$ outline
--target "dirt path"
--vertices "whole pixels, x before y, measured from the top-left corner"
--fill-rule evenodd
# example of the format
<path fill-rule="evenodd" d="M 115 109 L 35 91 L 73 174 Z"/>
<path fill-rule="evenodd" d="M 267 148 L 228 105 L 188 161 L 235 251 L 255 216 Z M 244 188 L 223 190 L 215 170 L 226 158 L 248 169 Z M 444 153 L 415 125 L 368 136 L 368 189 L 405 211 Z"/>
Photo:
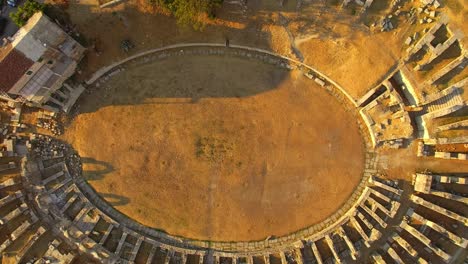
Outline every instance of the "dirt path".
<path fill-rule="evenodd" d="M 395 150 L 384 150 L 380 151 L 379 161 L 378 166 L 380 170 L 386 173 L 389 178 L 406 180 L 410 182 L 414 173 L 419 172 L 428 171 L 436 173 L 448 174 L 453 173 L 459 173 L 468 171 L 468 161 L 458 160 L 452 160 L 440 159 L 432 157 L 417 157 L 416 154 L 418 141 L 414 141 L 408 148 Z"/>
<path fill-rule="evenodd" d="M 347 113 L 333 97 L 297 72 L 290 73 L 259 62 L 227 57 L 182 56 L 133 68 L 115 76 L 99 90 L 81 99 L 81 112 L 66 131 L 65 137 L 85 159 L 85 176 L 100 194 L 114 193 L 110 201 L 119 210 L 143 224 L 162 229 L 172 234 L 191 238 L 234 241 L 263 239 L 270 235 L 281 236 L 319 222 L 336 211 L 348 198 L 359 181 L 363 168 L 363 146 L 356 122 L 351 114 Z"/>

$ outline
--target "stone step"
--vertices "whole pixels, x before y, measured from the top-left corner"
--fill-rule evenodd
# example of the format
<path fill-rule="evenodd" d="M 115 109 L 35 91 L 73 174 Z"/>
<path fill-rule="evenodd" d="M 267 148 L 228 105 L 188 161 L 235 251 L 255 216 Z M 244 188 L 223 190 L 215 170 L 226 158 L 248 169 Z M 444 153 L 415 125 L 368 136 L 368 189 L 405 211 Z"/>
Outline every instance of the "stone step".
<path fill-rule="evenodd" d="M 420 197 L 415 195 L 411 195 L 410 200 L 419 205 L 423 206 L 436 212 L 458 221 L 466 225 L 468 225 L 468 218 L 465 217 L 449 210 L 437 205 L 425 200 L 424 199 Z"/>
<path fill-rule="evenodd" d="M 440 257 L 446 262 L 450 261 L 451 257 L 451 256 L 438 247 L 433 243 L 432 243 L 430 239 L 419 231 L 419 230 L 408 224 L 404 221 L 402 221 L 400 225 L 400 227 L 404 229 L 414 237 L 424 244 L 436 254 Z"/>

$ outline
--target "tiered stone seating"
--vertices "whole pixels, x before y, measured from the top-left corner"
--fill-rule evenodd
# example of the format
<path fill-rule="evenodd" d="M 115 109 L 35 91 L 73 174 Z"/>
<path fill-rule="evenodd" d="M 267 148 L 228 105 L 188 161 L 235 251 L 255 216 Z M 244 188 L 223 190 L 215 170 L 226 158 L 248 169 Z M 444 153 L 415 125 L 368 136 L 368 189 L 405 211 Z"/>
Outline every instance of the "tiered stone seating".
<path fill-rule="evenodd" d="M 465 248 L 466 248 L 468 244 L 468 240 L 463 237 L 457 235 L 448 230 L 444 227 L 432 221 L 417 213 L 412 209 L 411 208 L 408 212 L 408 216 L 420 222 L 424 225 L 429 227 L 435 231 L 438 232 L 460 247 Z"/>
<path fill-rule="evenodd" d="M 362 244 L 369 248 L 376 241 L 382 236 L 381 230 L 384 230 L 387 226 L 386 222 L 388 218 L 393 218 L 400 205 L 399 201 L 402 191 L 395 182 L 383 180 L 372 176 L 369 180 L 369 184 L 362 193 L 353 210 L 352 210 L 339 221 L 337 225 L 332 227 L 312 236 L 303 243 L 295 246 L 292 251 L 279 252 L 283 263 L 346 263 L 359 258 L 359 254 Z M 346 230 L 350 228 L 359 235 L 361 239 L 352 241 Z"/>
<path fill-rule="evenodd" d="M 428 118 L 432 118 L 431 119 L 449 114 L 459 109 L 464 106 L 464 103 L 458 91 L 458 89 L 457 89 L 452 92 L 452 93 L 434 101 L 427 105 L 428 111 L 430 113 L 426 114 L 427 119 Z"/>
<path fill-rule="evenodd" d="M 458 67 L 465 67 L 466 62 L 468 58 L 468 56 L 466 52 L 462 52 L 462 54 L 456 58 L 447 65 L 441 69 L 432 76 L 426 82 L 427 85 L 431 85 L 433 84 L 445 75 L 454 69 Z"/>
<path fill-rule="evenodd" d="M 417 173 L 414 177 L 415 186 L 415 190 L 418 192 L 429 194 L 441 197 L 452 200 L 458 201 L 465 204 L 468 204 L 468 198 L 452 192 L 448 192 L 436 189 L 433 188 L 433 183 L 450 183 L 451 181 L 463 184 L 466 184 L 466 179 L 464 178 L 449 176 L 432 175 Z"/>
<path fill-rule="evenodd" d="M 187 263 L 226 264 L 278 264 L 347 263 L 362 263 L 365 256 L 375 263 L 385 263 L 389 262 L 408 263 L 448 262 L 452 260 L 453 247 L 466 248 L 468 244 L 465 233 L 457 232 L 457 228 L 466 228 L 468 221 L 466 214 L 452 207 L 445 208 L 443 199 L 466 206 L 468 200 L 464 195 L 436 189 L 433 185 L 442 184 L 467 184 L 467 178 L 441 175 L 428 175 L 415 186 L 415 193 L 410 196 L 400 183 L 371 175 L 377 174 L 375 157 L 366 161 L 363 183 L 352 202 L 351 209 L 343 209 L 343 213 L 329 221 L 319 224 L 316 230 L 309 229 L 281 238 L 270 238 L 264 241 L 244 243 L 248 246 L 235 248 L 236 243 L 223 243 L 200 241 L 178 238 L 147 228 L 120 214 L 98 197 L 76 171 L 80 170 L 70 165 L 71 154 L 49 151 L 42 157 L 27 162 L 37 162 L 38 171 L 27 171 L 23 183 L 13 178 L 0 182 L 0 195 L 7 189 L 10 195 L 0 196 L 0 208 L 14 202 L 19 205 L 0 217 L 0 227 L 11 231 L 8 237 L 0 242 L 0 253 L 7 252 L 27 234 L 33 238 L 18 246 L 19 250 L 12 256 L 18 262 L 26 262 L 30 250 L 45 237 L 46 232 L 61 235 L 49 239 L 50 245 L 45 255 L 57 255 L 69 264 L 75 255 L 85 255 L 103 262 L 114 263 L 146 263 L 183 264 Z M 237 48 L 225 49 L 218 48 L 203 50 L 204 54 L 212 55 L 230 53 L 239 56 L 259 59 L 291 70 L 302 65 L 268 53 Z M 433 117 L 452 107 L 452 103 L 461 104 L 457 88 L 429 97 L 432 101 L 424 101 L 424 105 Z M 311 68 L 302 72 L 332 93 L 333 82 Z M 58 254 L 57 245 L 63 242 L 73 249 L 73 254 Z M 427 34 L 416 46 L 415 50 L 420 49 L 434 38 Z M 157 53 L 151 59 L 166 57 L 169 53 Z M 443 45 L 448 45 L 455 40 L 449 38 Z M 445 49 L 441 45 L 436 52 L 440 54 Z M 437 24 L 430 32 L 434 33 L 441 24 Z M 13 191 L 22 188 L 22 184 L 28 187 L 23 190 Z M 431 57 L 425 63 L 429 63 L 436 57 Z M 437 221 L 439 216 L 445 221 Z M 175 54 L 181 51 L 170 51 Z M 342 97 L 348 96 L 343 92 Z"/>
<path fill-rule="evenodd" d="M 4 181 L 1 183 L 0 184 L 0 190 L 4 188 L 12 186 L 16 184 L 17 184 L 15 180 L 16 179 L 11 178 L 9 179 L 8 179 Z"/>
<path fill-rule="evenodd" d="M 466 232 L 458 233 L 456 225 L 450 223 L 449 219 L 459 223 L 466 228 L 467 218 L 463 215 L 454 212 L 418 196 L 418 194 L 425 195 L 435 195 L 436 199 L 451 199 L 451 197 L 441 196 L 431 191 L 431 187 L 433 183 L 448 183 L 466 185 L 466 178 L 453 176 L 421 174 L 416 174 L 413 181 L 415 192 L 417 193 L 410 196 L 410 206 L 395 232 L 388 237 L 387 242 L 381 249 L 388 254 L 393 261 L 404 263 L 410 261 L 416 263 L 425 263 L 438 262 L 449 263 L 452 259 L 453 252 L 459 249 L 465 249 L 468 245 L 468 241 L 466 237 Z M 381 259 L 377 256 L 373 256 L 375 263 L 383 263 Z M 458 199 L 452 199 L 458 203 L 463 203 Z"/>
<path fill-rule="evenodd" d="M 377 252 L 373 252 L 371 256 L 373 260 L 376 264 L 384 264 L 386 263 L 383 259 L 381 255 Z"/>
<path fill-rule="evenodd" d="M 423 206 L 438 213 L 442 214 L 447 217 L 451 218 L 460 222 L 463 224 L 468 225 L 468 218 L 459 214 L 442 207 L 428 201 L 420 197 L 415 195 L 411 195 L 411 201 L 412 201 L 416 204 Z"/>
<path fill-rule="evenodd" d="M 40 226 L 39 227 L 35 233 L 33 235 L 28 241 L 24 247 L 22 247 L 20 251 L 16 253 L 15 258 L 18 264 L 19 263 L 24 262 L 24 258 L 26 254 L 29 250 L 35 246 L 35 244 L 41 237 L 46 231 L 46 230 L 44 227 Z"/>
<path fill-rule="evenodd" d="M 437 131 L 443 131 L 447 130 L 460 128 L 463 127 L 468 127 L 468 120 L 461 120 L 463 121 L 459 121 L 447 124 L 448 125 L 442 125 L 437 127 Z"/>
<path fill-rule="evenodd" d="M 17 208 L 12 211 L 11 211 L 6 215 L 0 219 L 0 224 L 4 225 L 11 221 L 15 218 L 27 211 L 28 209 L 27 205 L 25 203 L 21 203 L 21 205 Z"/>

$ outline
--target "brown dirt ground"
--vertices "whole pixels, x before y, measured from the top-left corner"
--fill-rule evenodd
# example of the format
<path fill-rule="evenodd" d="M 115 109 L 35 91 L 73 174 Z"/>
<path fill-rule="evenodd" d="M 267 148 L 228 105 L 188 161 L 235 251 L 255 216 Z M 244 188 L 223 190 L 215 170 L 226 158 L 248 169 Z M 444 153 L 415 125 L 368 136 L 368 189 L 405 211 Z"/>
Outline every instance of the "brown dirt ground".
<path fill-rule="evenodd" d="M 362 175 L 364 156 L 363 144 L 355 118 L 343 109 L 335 98 L 297 72 L 287 72 L 259 62 L 227 57 L 183 56 L 132 68 L 111 78 L 104 86 L 83 97 L 79 103 L 81 112 L 66 130 L 64 138 L 76 148 L 84 159 L 85 176 L 97 191 L 119 210 L 146 225 L 164 230 L 171 234 L 200 239 L 234 241 L 263 239 L 270 235 L 281 236 L 319 222 L 336 211 L 350 196 Z"/>
<path fill-rule="evenodd" d="M 468 171 L 468 161 L 456 160 L 448 160 L 431 157 L 417 157 L 415 154 L 417 150 L 418 141 L 414 141 L 411 145 L 404 149 L 392 150 L 392 149 L 380 151 L 380 161 L 377 168 L 385 173 L 387 177 L 394 179 L 399 179 L 411 181 L 412 175 L 416 172 L 430 171 L 436 173 L 443 173 L 447 174 L 454 173 L 463 173 Z"/>
<path fill-rule="evenodd" d="M 211 156 L 196 166 L 184 158 L 181 162 L 195 171 L 217 172 L 212 175 L 228 175 L 246 170 L 244 161 L 238 168 L 235 160 L 241 150 L 248 154 L 245 158 L 258 153 L 234 146 L 246 144 L 257 145 L 229 132 L 241 123 L 224 123 L 213 113 L 242 116 L 238 121 L 252 121 L 247 117 L 273 115 L 283 118 L 287 113 L 273 112 L 274 107 L 259 110 L 253 107 L 257 103 L 274 106 L 277 97 L 295 94 L 294 83 L 303 82 L 293 76 L 283 76 L 281 81 L 270 83 L 264 87 L 276 87 L 262 90 L 225 93 L 226 88 L 201 92 L 190 86 L 183 91 L 158 89 L 151 91 L 142 88 L 155 84 L 145 79 L 127 91 L 121 86 L 130 80 L 123 80 L 118 94 L 113 96 L 109 89 L 86 97 L 82 107 L 83 112 L 72 125 L 73 129 L 66 136 L 80 149 L 102 163 L 98 166 L 105 170 L 88 177 L 103 178 L 92 182 L 98 191 L 116 193 L 105 197 L 115 199 L 119 209 L 152 226 L 161 226 L 171 233 L 200 238 L 229 239 L 239 240 L 261 238 L 275 231 L 275 235 L 291 232 L 319 220 L 317 215 L 297 214 L 292 221 L 291 216 L 305 202 L 291 201 L 290 211 L 280 213 L 274 208 L 269 211 L 242 211 L 250 217 L 242 223 L 231 213 L 226 213 L 226 219 L 208 218 L 235 204 L 220 198 L 221 187 L 192 187 L 197 190 L 204 190 L 203 202 L 221 201 L 219 209 L 213 204 L 196 207 L 192 202 L 174 201 L 171 191 L 184 196 L 187 187 L 179 186 L 175 176 L 172 183 L 167 177 L 175 173 L 177 152 L 182 144 L 186 144 L 185 155 L 194 147 L 193 136 L 180 139 L 185 135 L 177 129 L 191 128 L 186 133 L 204 130 L 196 135 L 204 145 L 227 146 L 222 148 L 202 148 L 202 153 L 215 153 L 222 156 L 222 164 L 231 164 L 221 170 L 215 166 L 220 160 Z M 70 3 L 67 11 L 72 21 L 89 42 L 90 51 L 81 66 L 81 73 L 76 77 L 83 80 L 99 68 L 138 52 L 181 42 L 223 42 L 228 36 L 232 43 L 264 48 L 288 56 L 298 58 L 291 46 L 299 50 L 305 61 L 341 84 L 353 97 L 358 98 L 381 81 L 398 60 L 403 50 L 402 43 L 415 27 L 400 22 L 397 30 L 387 33 L 370 34 L 370 30 L 362 25 L 385 13 L 386 4 L 381 1 L 375 4 L 366 17 L 353 16 L 349 8 L 339 9 L 330 6 L 330 1 L 305 1 L 300 11 L 296 10 L 297 1 L 286 1 L 282 8 L 276 0 L 248 1 L 248 9 L 244 12 L 237 6 L 225 2 L 217 12 L 217 19 L 210 22 L 203 32 L 178 27 L 173 18 L 161 11 L 150 8 L 144 4 L 146 0 L 131 0 L 111 8 L 99 9 L 97 0 L 78 0 Z M 459 169 L 442 160 L 415 158 L 412 147 L 405 150 L 383 152 L 383 159 L 387 159 L 385 167 L 389 177 L 408 179 L 414 171 L 425 167 L 449 171 Z M 108 152 L 109 147 L 119 146 L 118 151 L 137 152 L 139 145 L 129 145 L 128 132 L 147 138 L 153 133 L 153 141 L 141 141 L 142 148 L 162 144 L 173 150 L 155 155 L 158 163 L 147 167 L 140 167 L 146 156 L 141 153 L 122 158 Z M 442 11 L 449 14 L 452 24 L 466 32 L 467 0 L 448 0 Z M 143 175 L 146 170 L 158 173 L 168 170 L 160 185 L 139 186 L 133 177 L 119 179 L 119 175 Z M 158 205 L 132 197 L 129 204 L 123 192 L 131 190 L 141 199 L 146 193 L 137 188 L 144 188 L 149 194 L 158 188 Z M 137 45 L 128 55 L 119 49 L 120 41 L 129 38 Z M 272 132 L 272 125 L 258 121 L 261 125 L 250 133 L 257 136 L 258 130 Z M 238 202 L 246 202 L 257 189 L 248 184 L 248 191 Z M 210 212 L 187 222 L 188 216 L 195 211 L 206 210 Z M 176 203 L 182 206 L 178 212 L 169 213 L 162 210 Z M 134 168 L 123 168 L 119 159 L 134 160 Z M 195 115 L 190 120 L 182 119 L 176 124 L 169 122 L 173 117 Z M 260 82 L 265 75 L 261 73 L 251 77 L 251 83 Z M 258 168 L 270 168 L 257 159 L 251 166 Z M 146 215 L 163 216 L 164 223 L 150 219 Z M 223 233 L 220 226 L 232 226 L 230 233 Z M 286 135 L 274 134 L 279 142 L 284 142 Z M 229 134 L 229 140 L 215 135 L 220 132 Z M 274 215 L 274 222 L 265 223 L 266 216 Z M 288 186 L 293 184 L 278 178 L 276 182 Z M 111 135 L 94 133 L 99 130 L 112 131 Z M 102 142 L 106 148 L 91 150 Z M 176 87 L 176 83 L 163 82 L 168 87 Z M 304 145 L 304 138 L 298 136 L 296 141 Z M 255 177 L 247 184 L 262 182 Z M 237 235 L 232 233 L 236 228 L 244 232 Z M 155 118 L 154 124 L 145 124 L 150 118 Z M 211 123 L 201 118 L 210 118 L 218 121 Z M 280 223 L 289 222 L 287 226 L 279 227 Z M 257 114 L 246 113 L 254 108 Z M 291 193 L 278 201 L 287 200 Z M 170 70 L 160 68 L 167 75 Z M 271 153 L 271 159 L 280 159 Z M 156 209 L 145 210 L 150 205 Z M 196 185 L 184 179 L 184 183 Z M 239 179 L 236 186 L 244 183 Z M 206 178 L 203 183 L 211 185 Z M 216 177 L 215 186 L 220 186 Z M 136 186 L 125 185 L 125 181 Z M 233 107 L 239 104 L 247 107 Z M 234 188 L 236 183 L 228 182 Z M 86 143 L 85 136 L 91 137 Z M 183 69 L 173 65 L 173 69 Z M 162 74 L 154 73 L 155 78 Z M 278 126 L 288 127 L 285 123 Z M 329 117 L 335 119 L 335 113 Z M 324 210 L 320 215 L 328 214 Z M 307 100 L 315 103 L 316 99 Z"/>
<path fill-rule="evenodd" d="M 306 62 L 312 65 L 345 87 L 352 96 L 358 98 L 381 81 L 383 76 L 397 63 L 403 42 L 409 25 L 401 24 L 397 30 L 387 33 L 370 34 L 370 30 L 362 24 L 362 18 L 351 14 L 349 8 L 340 9 L 326 1 L 305 1 L 299 12 L 296 11 L 296 1 L 285 1 L 285 5 L 280 7 L 277 0 L 248 1 L 248 9 L 244 13 L 240 7 L 226 2 L 217 12 L 217 19 L 210 20 L 206 28 L 201 32 L 177 26 L 174 19 L 163 12 L 148 7 L 143 0 L 130 0 L 115 7 L 100 9 L 97 0 L 81 0 L 70 3 L 67 11 L 71 20 L 88 40 L 91 47 L 95 44 L 96 50 L 91 48 L 81 67 L 82 73 L 78 78 L 85 79 L 99 68 L 138 52 L 177 43 L 188 42 L 213 42 L 224 43 L 226 36 L 233 43 L 268 49 L 290 57 L 296 57 L 291 47 L 295 45 L 300 51 Z M 137 46 L 128 55 L 120 50 L 119 44 L 125 38 L 131 39 Z"/>
<path fill-rule="evenodd" d="M 349 92 L 351 96 L 357 99 L 364 95 L 368 90 L 378 85 L 389 72 L 393 65 L 397 65 L 399 48 L 398 49 L 399 38 L 393 38 L 393 33 L 383 33 L 377 36 L 373 35 L 366 35 L 365 33 L 355 32 L 358 36 L 352 39 L 340 39 L 335 42 L 319 39 L 312 39 L 300 45 L 302 50 L 309 50 L 313 52 L 305 53 L 305 62 L 310 65 L 315 67 L 326 74 L 345 88 Z M 387 41 L 383 40 L 387 37 Z"/>
<path fill-rule="evenodd" d="M 450 23 L 449 24 L 453 25 L 455 29 L 462 30 L 464 34 L 463 41 L 464 46 L 468 45 L 468 24 L 466 23 L 466 19 L 468 16 L 468 0 L 446 0 L 442 12 L 448 14 L 450 19 Z"/>

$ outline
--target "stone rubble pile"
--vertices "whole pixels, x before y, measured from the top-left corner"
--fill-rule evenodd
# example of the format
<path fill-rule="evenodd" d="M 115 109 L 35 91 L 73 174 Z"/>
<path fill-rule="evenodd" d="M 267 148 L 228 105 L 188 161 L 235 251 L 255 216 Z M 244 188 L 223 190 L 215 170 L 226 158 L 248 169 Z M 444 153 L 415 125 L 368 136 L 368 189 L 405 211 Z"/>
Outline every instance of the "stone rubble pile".
<path fill-rule="evenodd" d="M 381 22 L 381 31 L 390 31 L 390 30 L 394 29 L 394 27 L 391 21 L 392 15 L 387 16 L 389 17 L 384 18 Z"/>
<path fill-rule="evenodd" d="M 41 119 L 43 118 L 37 120 L 37 126 L 48 130 L 52 132 L 53 135 L 58 136 L 63 134 L 63 127 L 57 120 L 53 119 Z"/>
<path fill-rule="evenodd" d="M 78 177 L 82 175 L 82 164 L 80 156 L 75 153 L 72 154 L 66 157 L 66 163 L 68 167 L 68 169 L 72 177 Z"/>
<path fill-rule="evenodd" d="M 34 156 L 39 157 L 43 159 L 50 159 L 54 158 L 63 157 L 67 149 L 66 145 L 57 141 L 52 138 L 47 136 L 40 135 L 37 137 L 33 137 L 31 144 L 32 146 L 31 151 Z"/>

